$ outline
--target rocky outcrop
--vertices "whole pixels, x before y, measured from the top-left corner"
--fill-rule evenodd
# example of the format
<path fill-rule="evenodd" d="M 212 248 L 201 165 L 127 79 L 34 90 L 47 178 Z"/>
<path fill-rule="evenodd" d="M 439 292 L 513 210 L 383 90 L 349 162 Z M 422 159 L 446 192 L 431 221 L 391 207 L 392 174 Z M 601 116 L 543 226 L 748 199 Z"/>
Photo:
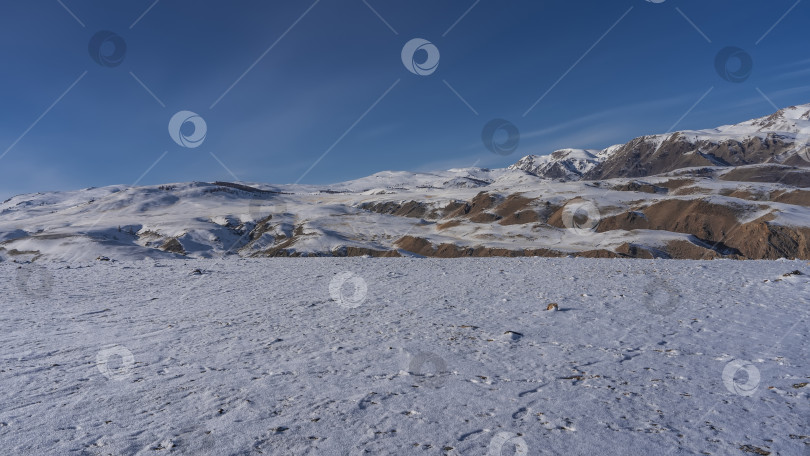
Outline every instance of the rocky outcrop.
<path fill-rule="evenodd" d="M 726 181 L 750 182 L 779 183 L 796 187 L 810 187 L 810 169 L 801 168 L 781 165 L 739 167 L 722 174 L 719 178 Z"/>
<path fill-rule="evenodd" d="M 386 214 L 398 216 L 417 218 L 438 218 L 442 215 L 434 213 L 428 214 L 427 206 L 423 203 L 416 201 L 410 201 L 403 203 L 388 201 L 390 202 L 368 203 L 364 203 L 359 206 L 360 209 L 382 214 Z"/>
<path fill-rule="evenodd" d="M 810 168 L 810 150 L 806 149 L 810 141 L 810 104 L 783 109 L 769 116 L 711 130 L 687 131 L 638 137 L 626 143 L 598 151 L 563 149 L 544 156 L 529 155 L 523 158 L 509 168 L 522 170 L 544 178 L 568 180 L 600 180 L 616 178 L 633 178 L 657 175 L 686 168 L 703 167 L 740 167 L 766 164 L 783 165 L 789 168 Z M 728 178 L 751 182 L 776 182 L 779 177 L 785 178 L 782 182 L 797 186 L 807 186 L 809 178 L 790 171 L 788 176 L 775 176 L 767 173 L 755 181 L 750 177 L 739 178 L 731 174 Z"/>
<path fill-rule="evenodd" d="M 548 248 L 526 249 L 516 249 L 494 248 L 482 246 L 468 247 L 445 243 L 436 245 L 423 238 L 412 236 L 406 236 L 396 241 L 395 245 L 399 248 L 408 252 L 427 257 L 438 258 L 485 257 L 565 257 L 590 258 L 642 258 L 649 259 L 657 257 L 648 250 L 642 247 L 628 245 L 615 251 L 604 249 L 598 249 L 575 252 L 564 252 Z"/>
<path fill-rule="evenodd" d="M 524 157 L 516 163 L 510 166 L 510 169 L 522 170 L 540 177 L 552 179 L 573 180 L 579 180 L 586 173 L 594 168 L 600 162 L 601 158 L 594 154 L 595 151 L 590 151 L 575 149 L 562 149 L 554 152 L 546 156 L 531 155 Z"/>
<path fill-rule="evenodd" d="M 755 205 L 720 205 L 701 200 L 681 200 L 677 199 L 657 202 L 643 208 L 603 218 L 595 229 L 599 232 L 618 230 L 659 230 L 693 235 L 693 243 L 671 242 L 665 250 L 672 258 L 707 259 L 722 257 L 748 259 L 810 258 L 810 228 L 785 226 L 771 223 L 775 217 L 769 214 L 745 223 L 741 221 L 762 209 Z"/>
<path fill-rule="evenodd" d="M 513 250 L 501 248 L 494 248 L 481 246 L 471 247 L 459 246 L 454 244 L 446 243 L 435 245 L 428 240 L 414 236 L 405 236 L 395 242 L 396 246 L 401 249 L 415 254 L 427 257 L 444 258 L 477 257 L 522 257 L 527 256 L 560 257 L 568 255 L 551 249 L 531 249 Z"/>
<path fill-rule="evenodd" d="M 186 254 L 185 250 L 181 243 L 175 238 L 171 238 L 160 246 L 159 249 L 167 252 L 174 253 L 184 255 Z"/>
<path fill-rule="evenodd" d="M 582 176 L 586 180 L 595 180 L 624 177 L 640 177 L 660 174 L 683 168 L 710 166 L 742 166 L 746 165 L 783 162 L 783 157 L 795 149 L 794 143 L 771 134 L 765 138 L 753 137 L 739 140 L 735 139 L 717 141 L 709 140 L 693 140 L 680 133 L 675 133 L 663 139 L 657 136 L 648 136 L 637 138 L 622 146 L 592 170 Z M 801 164 L 801 160 L 792 158 L 788 164 Z"/>

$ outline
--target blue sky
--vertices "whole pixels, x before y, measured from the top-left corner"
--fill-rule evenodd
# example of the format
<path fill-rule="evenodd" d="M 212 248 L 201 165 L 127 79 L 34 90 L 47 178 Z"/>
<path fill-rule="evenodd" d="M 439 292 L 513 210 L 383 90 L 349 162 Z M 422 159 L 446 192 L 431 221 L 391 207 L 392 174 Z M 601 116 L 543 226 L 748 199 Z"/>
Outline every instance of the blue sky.
<path fill-rule="evenodd" d="M 443 0 L 302 0 L 266 1 L 132 0 L 124 2 L 70 0 L 35 0 L 0 4 L 1 61 L 0 92 L 0 198 L 20 193 L 131 183 L 152 184 L 197 180 L 234 180 L 277 183 L 328 183 L 356 178 L 386 169 L 418 171 L 470 166 L 503 167 L 528 154 L 546 154 L 563 147 L 600 148 L 646 134 L 689 128 L 707 128 L 769 114 L 779 107 L 810 102 L 810 52 L 806 31 L 810 1 L 666 0 L 658 4 L 642 0 L 547 1 Z M 515 124 L 521 135 L 518 150 L 507 156 L 490 153 L 480 139 L 484 124 L 497 117 Z M 174 142 L 168 131 L 169 120 L 179 111 L 192 111 L 204 120 L 208 132 L 198 148 L 186 148 Z M 415 75 L 402 64 L 401 50 L 413 38 L 428 40 L 439 50 L 439 65 L 431 75 Z M 726 81 L 715 68 L 716 54 L 731 45 L 749 54 L 754 65 L 741 82 Z M 114 33 L 127 47 L 119 65 L 106 67 L 90 57 L 89 42 L 100 30 Z M 116 48 L 109 41 L 99 51 L 105 57 Z M 732 59 L 727 67 L 733 74 L 740 61 Z M 188 136 L 194 129 L 185 123 L 181 132 Z"/>

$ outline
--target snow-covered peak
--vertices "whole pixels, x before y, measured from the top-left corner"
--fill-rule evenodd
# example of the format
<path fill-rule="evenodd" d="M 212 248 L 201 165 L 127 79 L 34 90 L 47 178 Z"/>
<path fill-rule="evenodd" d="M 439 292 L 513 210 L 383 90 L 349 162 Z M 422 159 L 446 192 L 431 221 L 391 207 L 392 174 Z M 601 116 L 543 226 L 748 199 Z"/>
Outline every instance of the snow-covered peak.
<path fill-rule="evenodd" d="M 361 192 L 374 189 L 401 190 L 407 190 L 421 188 L 450 189 L 455 188 L 474 188 L 488 185 L 508 171 L 504 169 L 494 169 L 470 167 L 468 168 L 456 168 L 444 171 L 424 172 L 390 171 L 379 172 L 366 177 L 325 186 L 309 186 L 311 191 L 344 192 Z M 298 188 L 289 190 L 304 190 Z"/>
<path fill-rule="evenodd" d="M 657 173 L 686 166 L 697 166 L 702 165 L 689 156 L 696 152 L 711 164 L 738 165 L 774 162 L 783 163 L 792 157 L 794 164 L 806 163 L 806 148 L 810 141 L 810 103 L 781 109 L 770 115 L 738 123 L 705 130 L 688 130 L 638 137 L 625 144 L 615 145 L 602 150 L 562 149 L 544 156 L 528 155 L 509 167 L 514 170 L 521 170 L 546 178 L 569 180 L 638 176 L 638 171 Z M 714 157 L 715 149 L 730 149 L 735 150 L 744 149 L 745 160 L 740 161 L 739 157 Z M 777 143 L 774 147 L 760 145 Z M 750 141 L 756 137 L 761 141 Z M 803 161 L 796 159 L 797 154 Z"/>
<path fill-rule="evenodd" d="M 522 170 L 542 177 L 553 178 L 560 178 L 568 180 L 576 180 L 584 174 L 592 169 L 602 160 L 599 156 L 603 151 L 596 150 L 574 149 L 562 149 L 556 151 L 549 155 L 540 156 L 536 155 L 528 155 L 509 167 L 512 170 Z"/>
<path fill-rule="evenodd" d="M 691 140 L 707 140 L 711 141 L 738 140 L 754 137 L 764 138 L 770 136 L 776 136 L 790 140 L 807 139 L 810 135 L 810 104 L 804 104 L 781 109 L 770 115 L 745 121 L 735 124 L 721 126 L 713 129 L 699 130 L 686 130 L 675 133 Z M 657 135 L 668 137 L 672 135 Z"/>
<path fill-rule="evenodd" d="M 753 128 L 762 133 L 798 133 L 810 128 L 810 105 L 801 105 L 782 109 L 771 115 L 741 123 L 734 126 L 728 127 L 725 131 L 730 133 L 739 130 L 745 130 Z"/>

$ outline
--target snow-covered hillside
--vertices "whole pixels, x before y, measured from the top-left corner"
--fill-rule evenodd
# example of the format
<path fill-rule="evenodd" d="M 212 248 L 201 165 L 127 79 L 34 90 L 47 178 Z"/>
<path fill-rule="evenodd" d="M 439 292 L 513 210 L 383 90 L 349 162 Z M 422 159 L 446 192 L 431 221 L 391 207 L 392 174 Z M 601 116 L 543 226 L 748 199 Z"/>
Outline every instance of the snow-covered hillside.
<path fill-rule="evenodd" d="M 120 259 L 243 256 L 565 256 L 665 258 L 745 258 L 749 259 L 810 258 L 810 192 L 804 189 L 810 186 L 810 105 L 785 109 L 767 117 L 715 129 L 644 137 L 600 151 L 565 149 L 544 157 L 528 156 L 506 169 L 463 168 L 427 173 L 385 171 L 351 181 L 327 185 L 277 185 L 219 182 L 198 182 L 139 187 L 118 186 L 16 196 L 0 204 L 0 261 Z"/>
<path fill-rule="evenodd" d="M 702 130 L 687 130 L 639 137 L 625 144 L 616 145 L 600 150 L 562 149 L 543 156 L 527 155 L 509 168 L 528 172 L 544 178 L 571 180 L 645 176 L 692 166 L 729 166 L 771 163 L 783 163 L 802 166 L 810 166 L 810 103 L 782 109 L 771 115 L 731 125 Z"/>
<path fill-rule="evenodd" d="M 763 182 L 739 182 L 773 174 L 771 168 L 746 168 L 747 176 L 737 177 L 720 167 L 688 170 L 687 174 L 668 174 L 643 180 L 617 179 L 595 182 L 562 182 L 537 177 L 520 170 L 488 170 L 475 168 L 428 174 L 386 172 L 358 180 L 327 186 L 268 186 L 202 182 L 140 187 L 115 186 L 70 192 L 21 195 L 0 204 L 0 261 L 82 261 L 108 256 L 114 260 L 175 257 L 268 256 L 413 256 L 563 256 L 567 255 L 702 258 L 722 256 L 749 258 L 810 257 L 810 249 L 803 231 L 810 228 L 809 193 L 782 182 L 781 174 Z M 808 176 L 786 168 L 774 172 L 796 173 L 798 181 Z M 763 231 L 771 237 L 753 243 Z"/>
<path fill-rule="evenodd" d="M 714 262 L 574 259 L 308 259 L 161 260 L 30 265 L 0 263 L 3 293 L 0 369 L 0 444 L 4 454 L 158 455 L 162 454 L 371 455 L 645 455 L 740 454 L 807 455 L 810 444 L 809 266 L 799 261 Z M 545 311 L 549 303 L 557 303 L 559 311 Z"/>
<path fill-rule="evenodd" d="M 635 177 L 653 175 L 688 167 L 705 166 L 740 166 L 771 163 L 807 167 L 810 163 L 810 105 L 806 104 L 782 109 L 769 116 L 707 130 L 683 131 L 640 137 L 620 146 L 614 146 L 605 150 L 598 165 L 583 175 L 583 179 L 600 179 L 620 177 Z"/>
<path fill-rule="evenodd" d="M 805 104 L 782 109 L 771 115 L 765 117 L 749 120 L 738 124 L 722 126 L 711 130 L 687 131 L 680 132 L 684 136 L 699 139 L 713 139 L 717 140 L 730 139 L 737 139 L 747 137 L 758 137 L 763 139 L 770 135 L 779 135 L 791 141 L 797 141 L 804 145 L 810 140 L 810 104 Z"/>

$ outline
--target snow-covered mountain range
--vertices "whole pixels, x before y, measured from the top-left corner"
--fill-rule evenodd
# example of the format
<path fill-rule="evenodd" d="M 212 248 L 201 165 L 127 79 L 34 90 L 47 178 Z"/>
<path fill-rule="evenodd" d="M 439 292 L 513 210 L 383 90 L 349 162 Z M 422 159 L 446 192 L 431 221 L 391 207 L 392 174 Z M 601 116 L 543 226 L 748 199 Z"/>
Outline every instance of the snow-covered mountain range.
<path fill-rule="evenodd" d="M 807 145 L 810 140 L 810 104 L 786 108 L 768 116 L 708 130 L 686 131 L 639 137 L 625 144 L 615 145 L 602 150 L 563 149 L 546 156 L 529 155 L 509 168 L 523 170 L 542 177 L 572 180 L 591 180 L 621 177 L 638 177 L 657 174 L 687 167 L 710 166 L 735 166 L 770 163 L 807 167 L 810 161 Z"/>
<path fill-rule="evenodd" d="M 527 156 L 506 169 L 465 168 L 431 173 L 383 172 L 355 180 L 326 186 L 199 182 L 137 187 L 119 186 L 16 196 L 0 204 L 0 260 L 82 260 L 104 257 L 115 259 L 152 257 L 291 256 L 559 256 L 667 258 L 810 258 L 810 192 L 802 188 L 810 186 L 810 104 L 784 109 L 770 116 L 712 130 L 686 131 L 643 137 L 599 151 L 566 149 L 544 156 Z"/>

